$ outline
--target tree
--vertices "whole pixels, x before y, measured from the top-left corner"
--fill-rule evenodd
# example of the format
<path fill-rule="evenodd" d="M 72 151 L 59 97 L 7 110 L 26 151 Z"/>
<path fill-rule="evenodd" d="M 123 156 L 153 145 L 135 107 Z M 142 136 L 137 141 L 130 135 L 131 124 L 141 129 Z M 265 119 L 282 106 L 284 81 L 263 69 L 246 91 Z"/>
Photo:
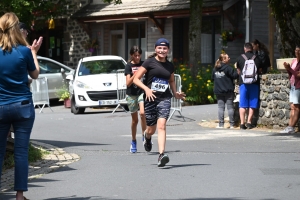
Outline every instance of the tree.
<path fill-rule="evenodd" d="M 279 33 L 278 38 L 278 45 L 281 56 L 282 57 L 294 57 L 295 53 L 294 55 L 295 46 L 300 44 L 300 4 L 299 0 L 269 0 L 269 5 L 272 10 L 272 15 L 274 16 L 279 28 L 278 33 Z"/>
<path fill-rule="evenodd" d="M 46 19 L 47 20 L 51 18 L 55 18 L 66 14 L 69 7 L 67 6 L 70 5 L 71 7 L 71 0 L 61 0 L 57 1 L 43 0 L 1 0 L 0 3 L 0 7 L 1 9 L 0 14 L 2 15 L 7 12 L 13 12 L 18 16 L 19 20 L 27 24 L 31 25 L 33 20 L 38 20 L 43 24 L 36 24 L 35 28 L 41 28 L 38 26 L 44 26 L 44 23 Z"/>
<path fill-rule="evenodd" d="M 190 0 L 190 6 L 189 35 L 189 62 L 191 66 L 191 70 L 193 78 L 195 78 L 197 74 L 198 69 L 195 67 L 198 66 L 198 63 L 201 63 L 201 39 L 202 19 L 202 12 L 203 0 Z"/>

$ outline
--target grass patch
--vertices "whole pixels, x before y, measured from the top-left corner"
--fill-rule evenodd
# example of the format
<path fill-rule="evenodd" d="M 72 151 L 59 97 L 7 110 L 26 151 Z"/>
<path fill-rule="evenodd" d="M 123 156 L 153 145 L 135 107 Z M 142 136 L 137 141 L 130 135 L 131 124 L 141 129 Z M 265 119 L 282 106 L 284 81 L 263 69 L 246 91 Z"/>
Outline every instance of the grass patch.
<path fill-rule="evenodd" d="M 28 159 L 29 163 L 35 162 L 42 159 L 44 155 L 50 154 L 49 153 L 49 152 L 41 148 L 38 148 L 34 146 L 30 143 L 29 146 L 29 150 Z M 6 170 L 11 168 L 14 167 L 14 154 L 11 152 L 6 152 L 6 153 L 3 165 L 3 170 Z"/>

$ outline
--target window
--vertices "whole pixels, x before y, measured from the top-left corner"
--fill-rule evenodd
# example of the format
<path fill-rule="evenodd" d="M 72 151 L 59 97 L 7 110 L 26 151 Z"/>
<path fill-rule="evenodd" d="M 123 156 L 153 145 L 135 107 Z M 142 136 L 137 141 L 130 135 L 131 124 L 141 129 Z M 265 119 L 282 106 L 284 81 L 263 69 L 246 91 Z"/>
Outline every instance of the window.
<path fill-rule="evenodd" d="M 38 62 L 40 67 L 40 74 L 58 73 L 62 72 L 61 71 L 61 67 L 62 68 L 64 69 L 66 73 L 70 72 L 71 71 L 57 64 L 50 61 L 44 60 L 40 60 L 39 58 Z"/>
<path fill-rule="evenodd" d="M 89 75 L 105 73 L 116 73 L 119 69 L 124 70 L 125 66 L 125 64 L 123 61 L 119 60 L 96 60 L 94 61 L 82 62 L 78 71 L 78 76 L 82 76 Z"/>
<path fill-rule="evenodd" d="M 145 22 L 139 22 L 137 23 L 127 23 L 126 26 L 126 50 L 125 54 L 126 56 L 126 60 L 128 59 L 129 53 L 131 47 L 136 45 L 140 47 L 142 50 L 142 52 L 145 56 L 146 46 L 146 35 L 145 26 Z"/>

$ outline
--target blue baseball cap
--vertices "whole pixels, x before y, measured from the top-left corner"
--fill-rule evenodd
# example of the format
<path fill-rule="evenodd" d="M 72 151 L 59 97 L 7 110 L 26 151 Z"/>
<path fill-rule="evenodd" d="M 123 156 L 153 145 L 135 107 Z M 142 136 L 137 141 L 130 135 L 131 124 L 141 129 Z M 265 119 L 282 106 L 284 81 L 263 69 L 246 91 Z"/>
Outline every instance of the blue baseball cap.
<path fill-rule="evenodd" d="M 160 46 L 167 46 L 169 49 L 169 41 L 168 40 L 164 38 L 161 38 L 157 40 L 155 44 L 155 47 Z"/>

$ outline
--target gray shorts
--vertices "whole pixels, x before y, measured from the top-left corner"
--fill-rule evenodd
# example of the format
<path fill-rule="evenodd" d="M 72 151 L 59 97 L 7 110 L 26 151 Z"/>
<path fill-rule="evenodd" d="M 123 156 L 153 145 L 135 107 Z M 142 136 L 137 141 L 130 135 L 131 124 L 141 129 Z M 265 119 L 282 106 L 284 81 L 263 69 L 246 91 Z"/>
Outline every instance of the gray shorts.
<path fill-rule="evenodd" d="M 295 89 L 295 86 L 291 86 L 289 98 L 289 101 L 294 104 L 300 104 L 300 89 Z"/>
<path fill-rule="evenodd" d="M 156 100 L 151 102 L 147 101 L 145 101 L 145 113 L 147 126 L 152 126 L 157 124 L 157 120 L 160 118 L 163 118 L 168 119 L 170 113 L 171 105 L 171 99 L 159 100 L 154 99 Z"/>

